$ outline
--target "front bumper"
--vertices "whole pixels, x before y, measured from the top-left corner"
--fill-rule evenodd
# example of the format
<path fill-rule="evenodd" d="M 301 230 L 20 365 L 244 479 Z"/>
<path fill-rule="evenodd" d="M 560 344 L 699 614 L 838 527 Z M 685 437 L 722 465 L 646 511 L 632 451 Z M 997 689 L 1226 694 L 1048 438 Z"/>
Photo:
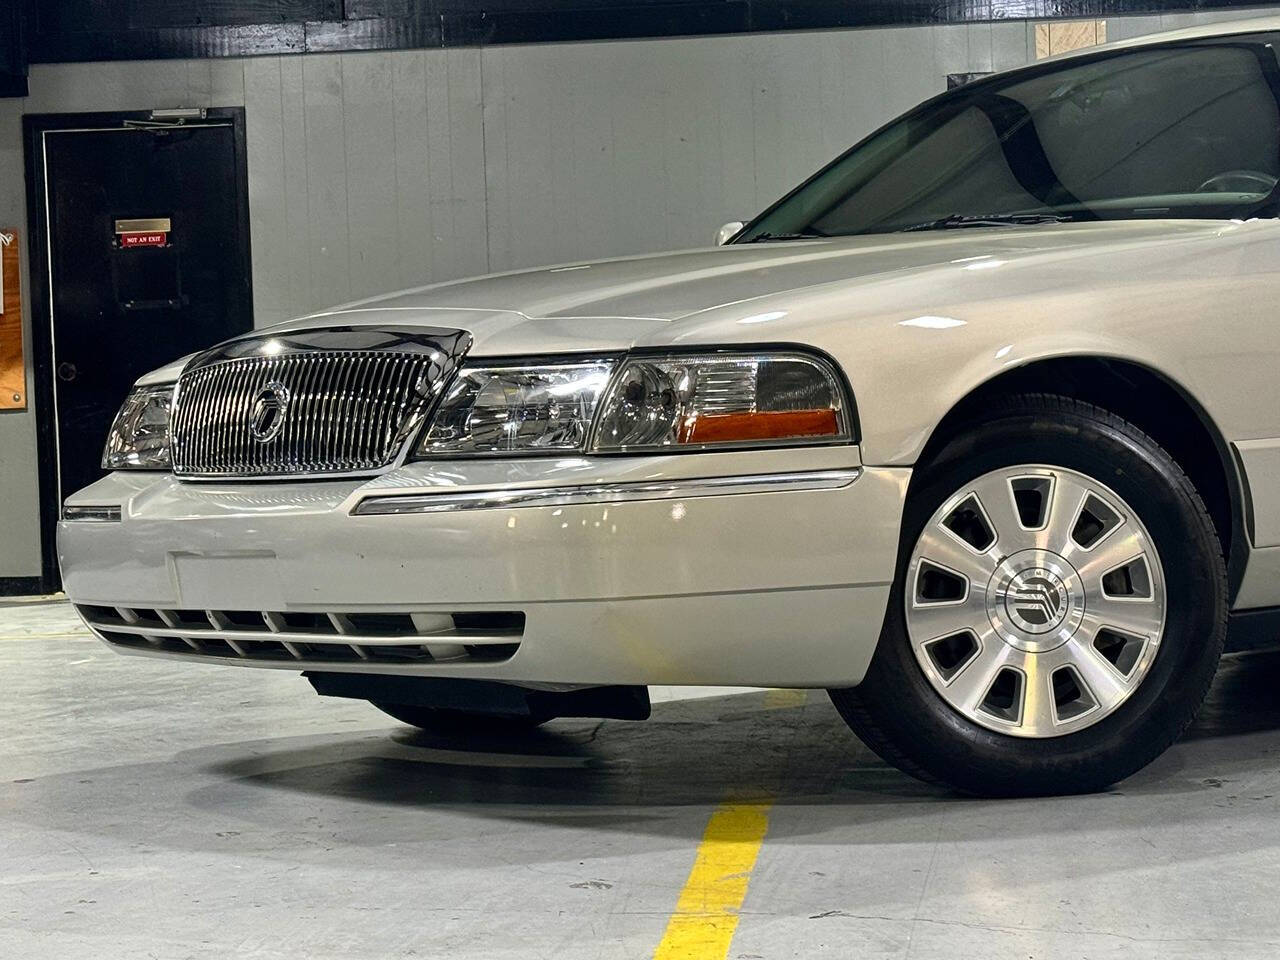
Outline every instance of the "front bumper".
<path fill-rule="evenodd" d="M 418 463 L 372 480 L 200 485 L 153 474 L 113 474 L 67 500 L 67 507 L 120 507 L 120 520 L 61 521 L 59 551 L 66 591 L 121 651 L 210 662 L 302 669 L 481 678 L 531 684 L 687 684 L 839 686 L 860 682 L 878 638 L 893 573 L 908 469 L 860 467 L 855 447 L 656 457 Z M 451 499 L 467 504 L 433 512 L 360 515 L 355 510 L 371 496 Z M 473 493 L 608 487 L 611 495 L 592 503 L 571 497 L 478 497 Z M 778 482 L 775 478 L 840 471 L 858 478 L 843 485 Z M 725 486 L 705 483 L 708 477 L 759 478 Z"/>

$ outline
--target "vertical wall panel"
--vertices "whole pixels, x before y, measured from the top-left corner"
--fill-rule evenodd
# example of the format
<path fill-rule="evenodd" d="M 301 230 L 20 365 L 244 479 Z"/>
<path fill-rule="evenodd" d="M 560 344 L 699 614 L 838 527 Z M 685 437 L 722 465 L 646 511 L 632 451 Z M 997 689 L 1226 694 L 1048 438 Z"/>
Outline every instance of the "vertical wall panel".
<path fill-rule="evenodd" d="M 489 260 L 494 269 L 501 270 L 527 264 L 516 245 L 521 237 L 549 248 L 554 235 L 553 200 L 547 183 L 553 174 L 551 115 L 556 105 L 547 92 L 554 86 L 553 61 L 543 55 L 543 48 L 504 47 L 483 50 L 485 155 L 488 188 Z M 545 259 L 555 261 L 553 253 Z"/>
<path fill-rule="evenodd" d="M 482 125 L 486 196 L 487 256 L 491 269 L 501 269 L 510 260 L 509 239 L 512 218 L 510 184 L 508 174 L 508 144 L 510 128 L 514 118 L 508 118 L 509 109 L 515 111 L 514 96 L 508 93 L 505 51 L 498 47 L 481 50 L 482 102 Z"/>
<path fill-rule="evenodd" d="M 307 307 L 340 303 L 351 299 L 351 277 L 349 256 L 348 173 L 343 95 L 343 55 L 315 55 L 302 58 L 303 103 L 307 189 L 309 280 Z"/>
<path fill-rule="evenodd" d="M 429 142 L 447 146 L 450 189 L 447 198 L 451 231 L 439 262 L 448 272 L 446 279 L 486 272 L 489 268 L 486 231 L 487 226 L 481 59 L 480 51 L 475 49 L 452 49 L 428 54 L 428 96 L 433 103 L 438 90 L 439 73 L 435 70 L 439 61 L 444 62 L 447 111 L 431 111 Z M 438 81 L 433 90 L 432 77 Z"/>
<path fill-rule="evenodd" d="M 748 38 L 750 72 L 745 81 L 752 85 L 752 120 L 755 148 L 756 207 L 760 207 L 775 199 L 800 177 L 817 164 L 817 132 L 826 121 L 818 104 L 819 76 L 814 68 L 821 55 L 817 34 L 797 34 L 786 36 Z"/>
<path fill-rule="evenodd" d="M 549 115 L 550 133 L 550 213 L 553 225 L 548 254 L 554 262 L 579 257 L 581 249 L 606 249 L 613 230 L 600 222 L 617 223 L 617 214 L 612 211 L 593 219 L 580 201 L 583 196 L 611 197 L 614 189 L 611 174 L 613 143 L 612 104 L 616 103 L 616 89 L 611 82 L 589 93 L 582 86 L 606 75 L 600 56 L 603 45 L 586 45 L 555 66 L 555 82 L 560 92 Z"/>
<path fill-rule="evenodd" d="M 971 32 L 968 25 L 946 25 L 933 27 L 934 41 L 935 69 L 945 77 L 948 73 L 968 72 L 974 69 L 972 65 L 974 59 L 970 54 L 969 47 Z"/>
<path fill-rule="evenodd" d="M 229 59 L 219 59 L 206 62 L 209 72 L 208 98 L 204 105 L 211 106 L 222 106 L 244 104 L 246 87 L 244 76 L 245 66 L 253 60 Z"/>
<path fill-rule="evenodd" d="M 740 40 L 738 44 L 710 47 L 711 76 L 709 80 L 709 91 L 715 91 L 710 122 L 717 130 L 717 152 L 710 157 L 709 176 L 716 187 L 707 203 L 690 212 L 698 219 L 692 240 L 697 243 L 709 242 L 721 224 L 733 220 L 745 220 L 759 210 L 756 170 L 756 150 L 752 117 L 753 96 L 748 63 L 742 50 L 745 40 Z M 641 203 L 643 198 L 634 198 L 633 202 Z"/>
<path fill-rule="evenodd" d="M 197 106 L 206 105 L 210 102 L 212 79 L 209 61 L 189 60 L 182 62 L 185 67 L 185 84 L 189 97 L 186 106 Z"/>
<path fill-rule="evenodd" d="M 1118 18 L 1107 18 L 1107 33 L 1109 41 L 1120 41 L 1159 31 L 1161 26 L 1159 15 Z"/>
<path fill-rule="evenodd" d="M 1191 27 L 1203 22 L 1200 15 L 1193 13 L 1166 13 L 1161 15 L 1161 30 L 1176 30 Z"/>
<path fill-rule="evenodd" d="M 992 53 L 992 69 L 998 71 L 1012 68 L 1034 60 L 1034 28 L 1026 22 L 1015 21 L 1006 23 L 1001 22 L 991 23 Z"/>
<path fill-rule="evenodd" d="M 389 54 L 392 76 L 392 105 L 395 136 L 394 171 L 396 190 L 395 234 L 398 288 L 425 284 L 439 275 L 435 264 L 437 241 L 434 227 L 429 165 L 429 102 L 424 51 L 405 51 Z"/>
<path fill-rule="evenodd" d="M 825 135 L 820 154 L 814 156 L 812 167 L 830 160 L 892 116 L 895 111 L 890 104 L 889 85 L 892 78 L 886 76 L 887 48 L 878 30 L 828 34 L 828 59 L 838 65 L 838 73 L 822 86 L 821 113 L 825 121 Z"/>
<path fill-rule="evenodd" d="M 283 313 L 294 316 L 321 305 L 311 283 L 311 263 L 314 244 L 311 227 L 307 138 L 307 122 L 303 59 L 296 57 L 274 58 L 278 73 L 278 88 L 281 102 L 285 236 L 285 246 L 277 249 L 267 248 L 262 254 L 270 260 L 271 266 L 266 275 L 254 271 L 255 302 L 266 284 L 282 288 L 275 300 L 283 306 Z M 256 235 L 253 239 L 256 257 L 261 242 Z M 258 316 L 258 324 L 268 323 L 270 318 Z M 251 157 L 255 149 L 251 138 L 248 147 Z"/>
<path fill-rule="evenodd" d="M 284 116 L 281 88 L 280 66 L 277 60 L 264 58 L 247 61 L 243 66 L 246 119 L 246 141 L 249 147 L 248 165 L 251 233 L 254 278 L 263 278 L 255 284 L 255 318 L 257 323 L 276 322 L 287 318 L 290 306 L 285 285 L 281 283 L 276 267 L 282 252 L 291 243 L 285 209 L 285 171 Z"/>
<path fill-rule="evenodd" d="M 709 41 L 699 38 L 664 43 L 624 43 L 563 48 L 503 48 L 484 51 L 485 122 L 491 262 L 495 269 L 590 256 L 615 255 L 706 243 L 720 221 L 750 214 L 758 205 L 755 184 L 759 159 L 754 131 L 750 49 L 743 37 Z"/>
<path fill-rule="evenodd" d="M 666 139 L 669 135 L 667 70 L 671 53 L 654 50 L 646 62 L 637 62 L 634 44 L 622 44 L 612 50 L 598 45 L 594 50 L 582 49 L 587 58 L 586 69 L 597 82 L 597 95 L 581 105 L 585 109 L 597 106 L 599 135 L 608 139 L 598 159 L 604 169 L 603 184 L 608 199 L 603 211 L 609 226 L 593 235 L 593 245 L 604 256 L 659 249 L 668 245 Z M 583 257 L 584 253 L 571 247 L 555 249 L 555 261 L 567 261 Z M 514 129 L 507 130 L 508 152 L 519 158 L 519 148 L 512 150 Z M 584 207 L 590 205 L 583 196 L 562 201 Z M 529 262 L 535 252 L 526 248 L 517 262 Z M 520 235 L 515 233 L 505 241 L 510 247 L 519 243 Z M 700 91 L 686 91 L 686 96 L 697 97 Z"/>
<path fill-rule="evenodd" d="M 937 27 L 919 28 L 892 28 L 882 31 L 885 35 L 883 42 L 886 84 L 885 101 L 887 115 L 891 116 L 910 108 L 914 104 L 945 89 L 945 74 L 937 63 L 933 39 Z"/>
<path fill-rule="evenodd" d="M 828 43 L 832 49 L 827 58 L 839 66 L 838 73 L 823 85 L 822 113 L 827 120 L 825 137 L 821 153 L 804 173 L 809 174 L 819 165 L 835 157 L 893 115 L 888 96 L 888 79 L 886 75 L 886 49 L 878 30 L 853 32 L 828 34 Z"/>
<path fill-rule="evenodd" d="M 425 149 L 432 243 L 433 277 L 422 277 L 423 281 L 454 278 L 467 273 L 484 273 L 488 263 L 484 186 L 485 181 L 480 72 L 481 52 L 474 50 L 427 51 L 424 63 L 424 91 L 427 127 Z"/>
<path fill-rule="evenodd" d="M 358 298 L 392 290 L 399 286 L 396 155 L 398 147 L 392 95 L 392 61 L 386 53 L 342 57 L 342 92 L 347 180 L 348 253 L 350 277 L 350 297 Z"/>
<path fill-rule="evenodd" d="M 989 22 L 982 24 L 971 24 L 966 28 L 969 35 L 968 45 L 969 67 L 970 72 L 988 72 L 994 70 L 993 60 L 992 26 Z"/>
<path fill-rule="evenodd" d="M 656 206 L 665 217 L 665 247 L 705 246 L 722 218 L 725 175 L 721 162 L 726 134 L 732 138 L 735 129 L 749 129 L 748 98 L 730 99 L 728 79 L 745 80 L 745 72 L 737 62 L 722 59 L 704 37 L 674 42 L 665 52 L 662 72 L 664 119 L 661 181 L 642 183 L 642 192 L 631 199 L 639 208 L 633 216 L 652 216 Z M 614 100 L 615 111 L 624 117 L 628 111 L 622 95 Z M 626 229 L 620 222 L 603 225 L 610 236 Z M 630 50 L 637 63 L 644 60 L 642 48 L 634 44 Z M 589 100 L 581 104 L 581 113 L 591 117 L 595 107 Z M 628 138 L 624 148 L 644 151 L 644 145 Z M 629 191 L 631 185 L 622 182 L 617 189 Z M 642 252 L 648 249 L 632 247 L 624 252 Z M 577 203 L 584 216 L 589 205 Z M 741 47 L 742 40 L 735 37 L 735 47 Z M 611 246 L 606 236 L 601 246 Z"/>

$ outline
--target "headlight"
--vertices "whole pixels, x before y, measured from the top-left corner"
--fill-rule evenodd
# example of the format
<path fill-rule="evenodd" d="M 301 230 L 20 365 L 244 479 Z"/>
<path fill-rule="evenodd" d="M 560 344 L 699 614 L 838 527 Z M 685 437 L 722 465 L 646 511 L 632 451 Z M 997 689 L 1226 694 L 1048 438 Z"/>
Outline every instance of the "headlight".
<path fill-rule="evenodd" d="M 841 441 L 852 439 L 841 386 L 827 362 L 806 355 L 777 353 L 761 355 L 712 354 L 680 357 L 628 358 L 605 400 L 591 449 L 602 452 L 650 450 L 674 447 L 692 449 Z"/>
<path fill-rule="evenodd" d="M 681 447 L 692 450 L 852 440 L 843 388 L 828 362 L 805 354 L 779 352 L 763 354 L 712 353 L 682 356 L 631 357 L 624 360 L 594 359 L 535 365 L 494 365 L 465 367 L 449 389 L 416 450 L 417 456 L 458 456 L 585 452 L 629 452 Z"/>
<path fill-rule="evenodd" d="M 169 469 L 171 465 L 170 444 L 170 418 L 174 389 L 173 384 L 164 386 L 136 388 L 129 394 L 114 421 L 103 453 L 102 468 L 108 470 L 139 469 L 156 470 Z"/>
<path fill-rule="evenodd" d="M 440 456 L 581 451 L 586 445 L 599 398 L 607 385 L 615 360 L 587 360 L 535 366 L 480 366 L 464 368 L 446 394 L 420 444 L 418 454 Z"/>

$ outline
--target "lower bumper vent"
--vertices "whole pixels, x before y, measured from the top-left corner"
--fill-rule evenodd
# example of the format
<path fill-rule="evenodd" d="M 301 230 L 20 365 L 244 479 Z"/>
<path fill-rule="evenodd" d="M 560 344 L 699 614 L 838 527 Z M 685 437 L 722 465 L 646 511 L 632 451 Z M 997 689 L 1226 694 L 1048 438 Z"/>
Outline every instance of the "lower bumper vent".
<path fill-rule="evenodd" d="M 372 613 L 296 611 L 193 610 L 77 605 L 78 612 L 96 634 L 113 645 L 181 655 L 225 658 L 230 660 L 286 662 L 313 665 L 362 662 L 428 663 L 502 662 L 516 655 L 524 631 L 525 617 L 522 612 L 409 613 L 385 612 Z"/>

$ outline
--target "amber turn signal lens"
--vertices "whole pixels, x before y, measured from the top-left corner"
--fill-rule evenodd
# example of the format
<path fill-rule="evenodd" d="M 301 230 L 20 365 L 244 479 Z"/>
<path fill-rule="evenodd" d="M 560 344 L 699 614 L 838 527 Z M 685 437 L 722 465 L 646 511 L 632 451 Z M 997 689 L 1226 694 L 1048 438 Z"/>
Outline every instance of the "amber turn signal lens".
<path fill-rule="evenodd" d="M 679 433 L 678 443 L 687 444 L 767 440 L 805 437 L 838 436 L 840 431 L 837 413 L 831 409 L 815 410 L 738 413 L 689 417 L 684 423 Z"/>

